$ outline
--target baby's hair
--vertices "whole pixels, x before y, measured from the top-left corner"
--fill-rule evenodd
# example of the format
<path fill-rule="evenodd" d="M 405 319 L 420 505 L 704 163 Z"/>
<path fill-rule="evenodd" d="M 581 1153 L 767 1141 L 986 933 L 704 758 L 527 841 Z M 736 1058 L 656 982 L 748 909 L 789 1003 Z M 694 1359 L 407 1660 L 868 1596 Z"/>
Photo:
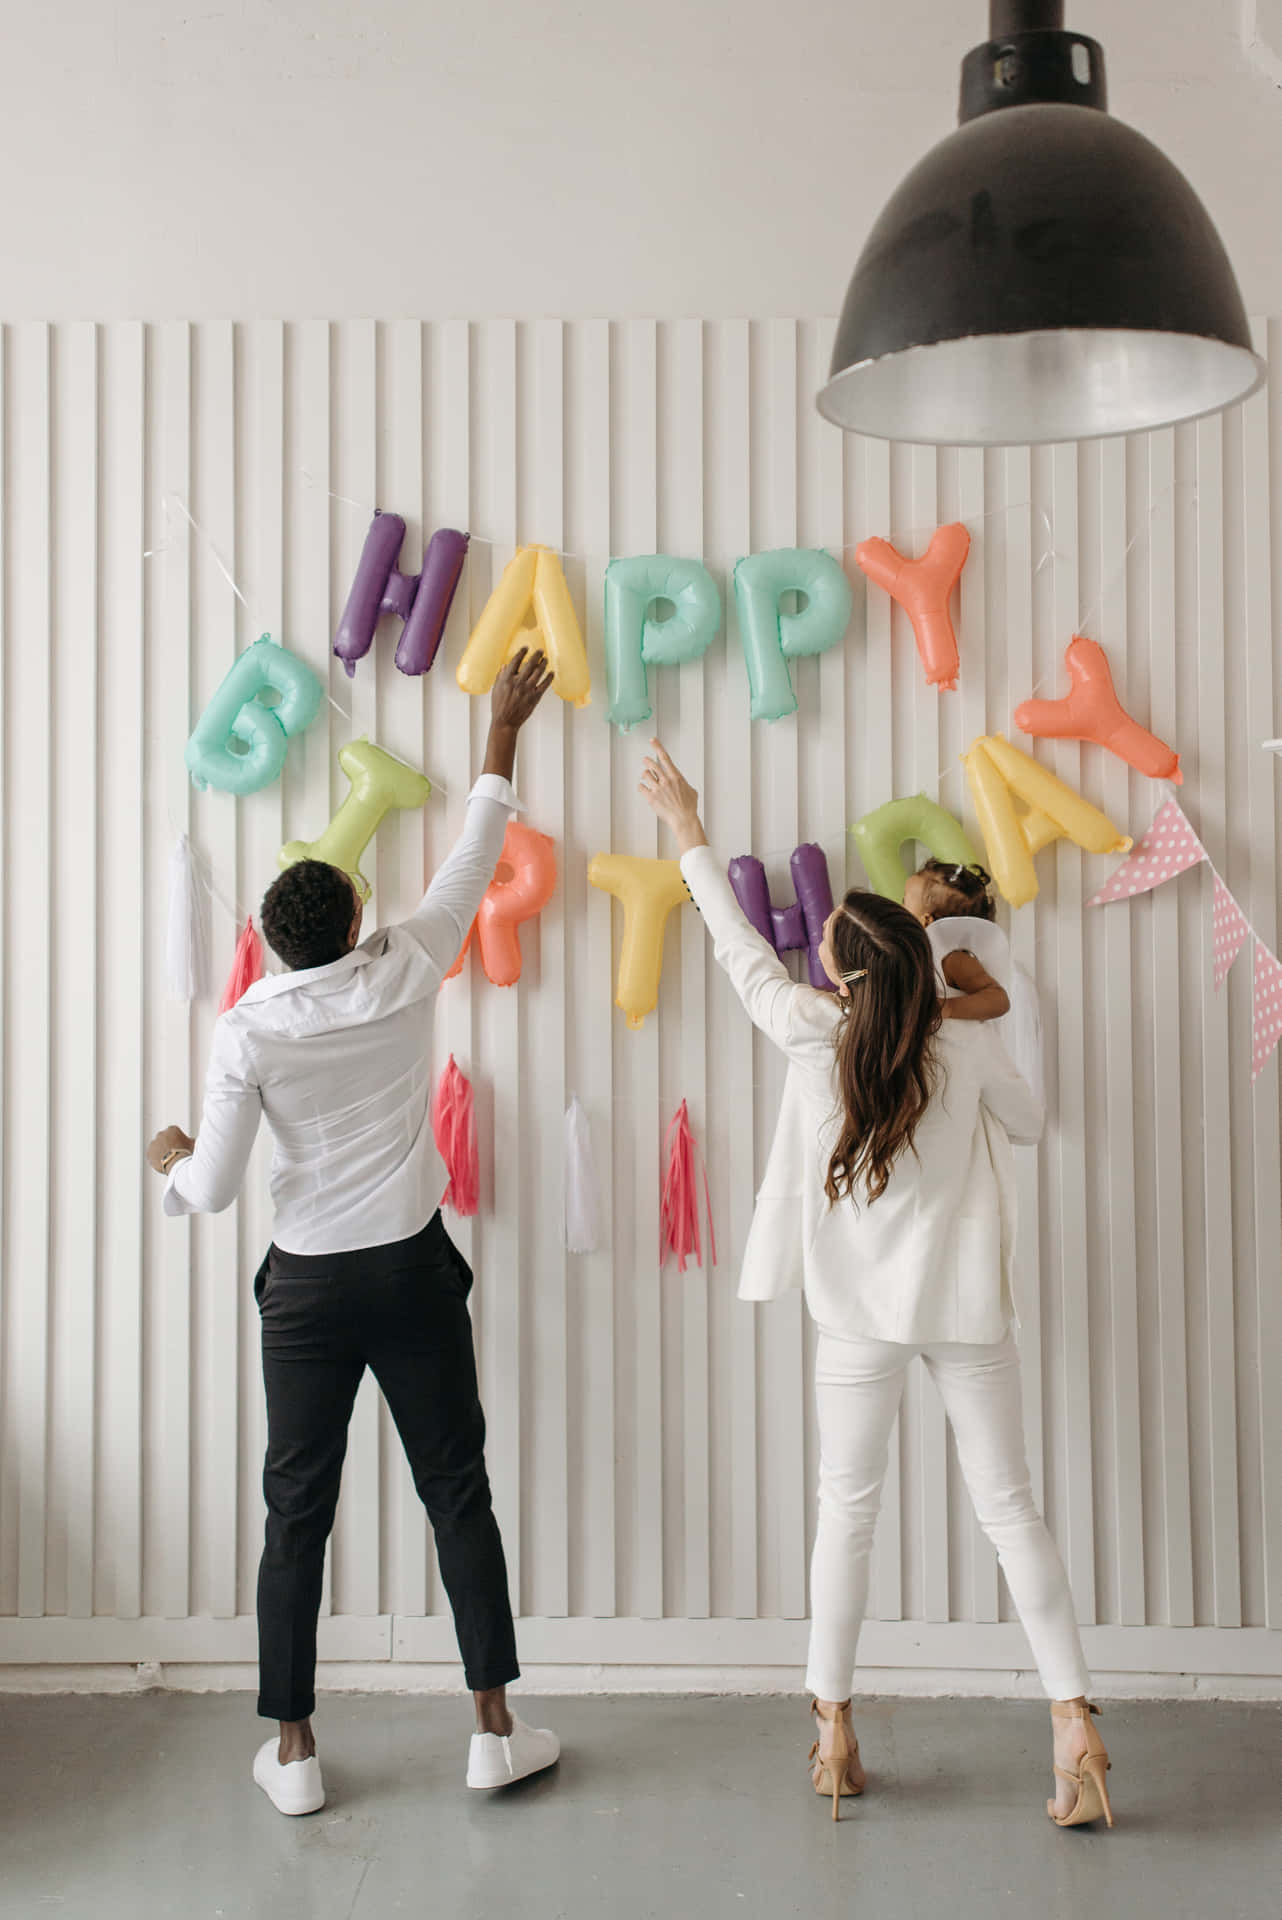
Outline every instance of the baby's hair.
<path fill-rule="evenodd" d="M 934 918 L 953 917 L 974 917 L 989 921 L 995 920 L 995 904 L 989 890 L 991 879 L 986 870 L 978 864 L 952 864 L 932 858 L 927 860 L 919 870 L 926 880 L 924 907 Z"/>

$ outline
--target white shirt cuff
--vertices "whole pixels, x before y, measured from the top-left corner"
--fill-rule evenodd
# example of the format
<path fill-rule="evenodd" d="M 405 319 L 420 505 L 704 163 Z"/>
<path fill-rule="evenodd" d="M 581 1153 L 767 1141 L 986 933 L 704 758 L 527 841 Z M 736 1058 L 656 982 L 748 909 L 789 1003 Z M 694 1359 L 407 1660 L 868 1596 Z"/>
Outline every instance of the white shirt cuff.
<path fill-rule="evenodd" d="M 175 1162 L 167 1177 L 163 1201 L 163 1212 L 168 1217 L 181 1217 L 192 1211 L 187 1201 L 175 1184 L 180 1168 L 188 1163 L 191 1157 L 187 1155 Z"/>
<path fill-rule="evenodd" d="M 507 806 L 513 812 L 523 811 L 522 805 L 511 783 L 505 778 L 496 774 L 483 773 L 477 780 L 468 798 L 486 798 Z"/>

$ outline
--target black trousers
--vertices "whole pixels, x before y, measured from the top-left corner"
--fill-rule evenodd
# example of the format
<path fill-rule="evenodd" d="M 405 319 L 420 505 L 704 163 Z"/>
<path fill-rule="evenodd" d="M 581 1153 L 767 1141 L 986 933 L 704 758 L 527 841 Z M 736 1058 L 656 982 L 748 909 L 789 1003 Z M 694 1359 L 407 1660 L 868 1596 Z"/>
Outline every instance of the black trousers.
<path fill-rule="evenodd" d="M 333 1524 L 353 1402 L 367 1364 L 383 1390 L 433 1528 L 441 1574 L 452 1608 L 468 1688 L 476 1691 L 504 1685 L 519 1676 L 505 1562 L 484 1460 L 485 1423 L 479 1397 L 467 1296 L 473 1275 L 449 1238 L 438 1213 L 420 1233 L 402 1242 L 339 1254 L 305 1257 L 271 1247 L 254 1284 L 262 1321 L 262 1354 L 268 1418 L 268 1439 L 263 1482 L 268 1516 L 257 1593 L 260 1655 L 259 1714 L 274 1720 L 301 1720 L 314 1712 L 317 1625 L 326 1544 Z"/>

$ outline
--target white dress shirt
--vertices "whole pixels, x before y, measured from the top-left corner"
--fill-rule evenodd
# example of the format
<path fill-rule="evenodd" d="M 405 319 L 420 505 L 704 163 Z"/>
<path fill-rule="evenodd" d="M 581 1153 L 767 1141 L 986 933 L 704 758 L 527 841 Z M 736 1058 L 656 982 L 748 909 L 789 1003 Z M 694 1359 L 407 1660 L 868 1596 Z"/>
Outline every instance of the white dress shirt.
<path fill-rule="evenodd" d="M 739 1296 L 764 1300 L 803 1283 L 810 1312 L 823 1329 L 840 1336 L 913 1344 L 939 1342 L 998 1343 L 1014 1317 L 1012 1274 L 1015 1230 L 1015 1193 L 1011 1139 L 1034 1142 L 1042 1130 L 1043 1105 L 1020 1076 L 989 1023 L 946 1021 L 935 1039 L 938 1084 L 909 1151 L 895 1161 L 886 1190 L 875 1202 L 850 1196 L 830 1206 L 824 1191 L 827 1167 L 840 1129 L 833 1040 L 842 1015 L 838 996 L 796 984 L 776 954 L 744 917 L 717 856 L 703 846 L 682 857 L 682 871 L 714 941 L 716 955 L 754 1023 L 787 1055 L 789 1066 L 780 1118 L 745 1250 Z"/>
<path fill-rule="evenodd" d="M 431 1130 L 433 1006 L 436 994 L 462 945 L 498 864 L 509 818 L 519 804 L 510 783 L 496 775 L 481 775 L 469 798 L 464 831 L 412 917 L 373 936 L 331 964 L 263 978 L 216 1022 L 195 1156 L 175 1164 L 164 1198 L 165 1213 L 220 1212 L 236 1198 L 263 1113 L 276 1140 L 271 1176 L 275 1244 L 292 1253 L 316 1255 L 396 1242 L 422 1230 L 439 1206 L 448 1179 Z"/>

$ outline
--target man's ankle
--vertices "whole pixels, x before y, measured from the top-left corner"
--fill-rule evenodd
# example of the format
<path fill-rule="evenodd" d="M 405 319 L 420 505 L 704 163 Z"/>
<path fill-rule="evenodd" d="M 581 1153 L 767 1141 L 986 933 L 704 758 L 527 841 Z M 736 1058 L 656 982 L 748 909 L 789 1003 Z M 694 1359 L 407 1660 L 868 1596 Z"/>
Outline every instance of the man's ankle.
<path fill-rule="evenodd" d="M 512 1717 L 506 1702 L 505 1689 L 497 1688 L 474 1693 L 477 1729 L 479 1733 L 506 1737 L 511 1734 L 513 1725 Z"/>

